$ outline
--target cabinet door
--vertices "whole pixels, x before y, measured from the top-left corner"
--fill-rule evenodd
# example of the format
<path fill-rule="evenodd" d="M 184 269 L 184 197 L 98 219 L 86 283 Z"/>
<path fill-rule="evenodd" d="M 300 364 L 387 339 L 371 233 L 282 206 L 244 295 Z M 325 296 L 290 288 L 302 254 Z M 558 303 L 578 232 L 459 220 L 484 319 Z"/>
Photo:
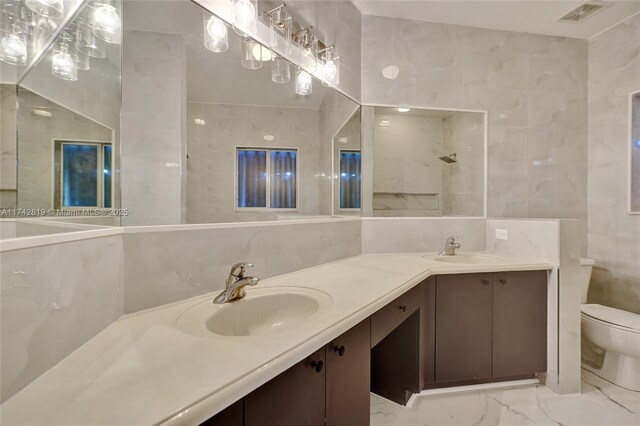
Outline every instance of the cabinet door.
<path fill-rule="evenodd" d="M 326 348 L 326 422 L 328 426 L 364 426 L 370 424 L 370 318 L 363 321 L 330 343 Z"/>
<path fill-rule="evenodd" d="M 435 379 L 437 383 L 468 381 L 490 378 L 492 371 L 492 273 L 484 274 L 466 274 L 437 276 L 436 285 L 436 338 Z"/>
<path fill-rule="evenodd" d="M 245 397 L 244 416 L 245 426 L 323 426 L 325 418 L 325 348 L 323 347 L 307 358 L 265 384 Z"/>
<path fill-rule="evenodd" d="M 494 314 L 493 325 L 493 377 L 505 377 L 532 374 L 546 371 L 547 343 L 547 271 L 526 271 L 524 272 L 507 272 L 494 274 L 493 295 Z"/>

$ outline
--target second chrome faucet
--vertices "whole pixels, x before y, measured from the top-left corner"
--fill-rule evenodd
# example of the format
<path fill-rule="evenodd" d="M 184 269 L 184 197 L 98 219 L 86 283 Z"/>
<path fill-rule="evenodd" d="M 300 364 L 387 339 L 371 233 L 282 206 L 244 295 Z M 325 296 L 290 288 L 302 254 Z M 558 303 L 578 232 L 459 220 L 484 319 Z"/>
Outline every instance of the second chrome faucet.
<path fill-rule="evenodd" d="M 245 297 L 246 293 L 244 289 L 247 285 L 254 286 L 259 282 L 258 278 L 244 275 L 246 269 L 254 266 L 253 264 L 246 262 L 242 262 L 233 266 L 226 281 L 226 289 L 218 295 L 214 300 L 213 303 L 218 304 L 224 304 Z"/>
<path fill-rule="evenodd" d="M 460 248 L 461 244 L 458 242 L 459 238 L 460 237 L 452 236 L 448 238 L 446 242 L 445 247 L 442 251 L 438 253 L 438 256 L 455 256 L 455 250 Z"/>

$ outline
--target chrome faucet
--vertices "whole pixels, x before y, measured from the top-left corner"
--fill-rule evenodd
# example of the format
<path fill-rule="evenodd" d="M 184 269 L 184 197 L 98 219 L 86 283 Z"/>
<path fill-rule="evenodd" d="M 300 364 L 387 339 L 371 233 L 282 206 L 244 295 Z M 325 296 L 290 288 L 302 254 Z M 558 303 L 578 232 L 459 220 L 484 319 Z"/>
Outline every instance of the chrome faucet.
<path fill-rule="evenodd" d="M 244 289 L 245 285 L 254 286 L 258 283 L 259 279 L 255 277 L 244 276 L 245 270 L 246 268 L 255 266 L 252 263 L 242 262 L 233 266 L 226 281 L 226 289 L 218 295 L 214 300 L 213 303 L 218 304 L 224 304 L 245 297 L 246 293 Z"/>
<path fill-rule="evenodd" d="M 461 244 L 456 241 L 460 239 L 458 238 L 460 237 L 452 236 L 447 239 L 444 250 L 438 253 L 438 256 L 452 256 L 456 255 L 455 250 L 461 248 Z"/>

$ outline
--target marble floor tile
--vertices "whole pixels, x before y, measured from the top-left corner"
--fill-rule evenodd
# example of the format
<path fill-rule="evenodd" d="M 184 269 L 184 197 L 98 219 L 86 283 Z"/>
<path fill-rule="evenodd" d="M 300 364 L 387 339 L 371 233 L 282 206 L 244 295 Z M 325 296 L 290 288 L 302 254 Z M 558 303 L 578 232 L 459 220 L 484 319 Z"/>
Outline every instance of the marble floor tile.
<path fill-rule="evenodd" d="M 640 425 L 640 392 L 632 392 L 614 385 L 589 372 L 582 370 L 582 393 L 578 395 L 558 395 L 542 385 L 483 390 L 418 397 L 410 408 L 405 408 L 373 394 L 371 398 L 371 426 L 464 425 L 588 425 L 608 426 L 619 425 Z"/>

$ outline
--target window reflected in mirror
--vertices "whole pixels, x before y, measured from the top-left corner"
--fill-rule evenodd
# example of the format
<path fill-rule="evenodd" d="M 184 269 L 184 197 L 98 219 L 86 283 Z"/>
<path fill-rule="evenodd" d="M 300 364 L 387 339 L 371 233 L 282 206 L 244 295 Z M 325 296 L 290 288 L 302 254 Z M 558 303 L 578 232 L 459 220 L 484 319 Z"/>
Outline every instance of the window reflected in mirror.
<path fill-rule="evenodd" d="M 629 171 L 629 212 L 635 214 L 640 214 L 640 90 L 639 92 L 631 93 L 629 105 L 630 110 L 629 114 L 630 124 Z"/>

